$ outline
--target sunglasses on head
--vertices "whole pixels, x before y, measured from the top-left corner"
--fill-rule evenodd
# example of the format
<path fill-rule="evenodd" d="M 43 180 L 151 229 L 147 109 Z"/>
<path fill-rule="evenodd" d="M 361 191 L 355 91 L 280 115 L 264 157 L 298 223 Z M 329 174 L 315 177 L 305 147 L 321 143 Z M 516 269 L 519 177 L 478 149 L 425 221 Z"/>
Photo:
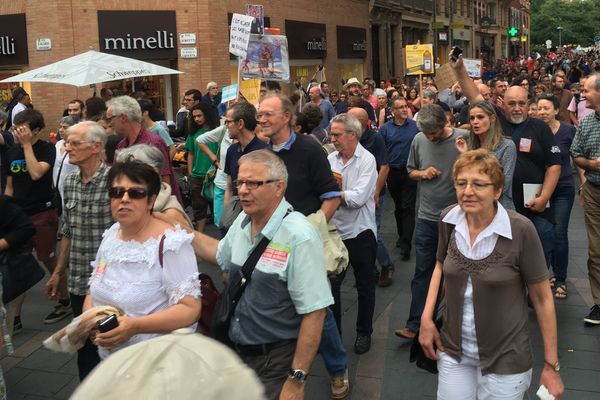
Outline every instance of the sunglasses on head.
<path fill-rule="evenodd" d="M 118 199 L 122 199 L 126 192 L 130 199 L 140 199 L 144 198 L 148 196 L 148 191 L 140 188 L 132 188 L 126 189 L 122 187 L 110 187 L 108 191 L 109 198 Z"/>

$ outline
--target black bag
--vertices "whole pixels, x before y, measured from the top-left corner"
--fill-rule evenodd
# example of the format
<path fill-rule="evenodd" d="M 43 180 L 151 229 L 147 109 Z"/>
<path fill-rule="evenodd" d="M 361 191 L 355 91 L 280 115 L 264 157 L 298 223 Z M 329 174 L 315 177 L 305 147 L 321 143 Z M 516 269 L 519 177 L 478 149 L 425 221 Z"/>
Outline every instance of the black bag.
<path fill-rule="evenodd" d="M 45 272 L 33 255 L 30 248 L 24 246 L 19 248 L 0 252 L 0 271 L 2 275 L 3 301 L 5 305 L 22 294 L 35 285 L 45 276 Z"/>
<path fill-rule="evenodd" d="M 228 284 L 219 295 L 213 314 L 211 326 L 211 336 L 215 339 L 231 347 L 232 344 L 228 334 L 231 318 L 240 299 L 245 289 L 251 278 L 252 273 L 257 263 L 270 241 L 268 238 L 264 237 L 258 244 L 252 252 L 242 267 L 228 277 Z"/>
<path fill-rule="evenodd" d="M 57 210 L 57 215 L 60 217 L 62 214 L 62 198 L 59 189 L 58 190 L 62 169 L 67 155 L 65 154 L 61 162 L 57 176 L 57 180 L 56 181 L 55 186 L 53 189 L 53 194 L 52 203 L 53 207 Z"/>

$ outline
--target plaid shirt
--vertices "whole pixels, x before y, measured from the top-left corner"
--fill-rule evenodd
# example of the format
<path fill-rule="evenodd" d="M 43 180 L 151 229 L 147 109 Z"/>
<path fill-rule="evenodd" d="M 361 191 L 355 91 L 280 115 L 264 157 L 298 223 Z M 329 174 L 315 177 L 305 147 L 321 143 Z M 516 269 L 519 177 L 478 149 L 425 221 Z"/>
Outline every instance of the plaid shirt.
<path fill-rule="evenodd" d="M 571 155 L 574 157 L 583 157 L 590 160 L 600 157 L 600 116 L 595 112 L 582 118 L 572 143 L 570 150 Z M 586 178 L 594 185 L 600 185 L 600 172 L 596 171 L 586 171 L 585 174 Z"/>
<path fill-rule="evenodd" d="M 71 245 L 69 263 L 69 275 L 68 288 L 70 293 L 81 296 L 86 295 L 89 280 L 92 269 L 90 263 L 95 259 L 104 231 L 113 224 L 107 186 L 109 166 L 102 163 L 88 184 L 83 182 L 79 172 L 75 172 L 67 176 L 64 181 L 64 193 L 63 224 L 60 232 L 71 240 Z"/>

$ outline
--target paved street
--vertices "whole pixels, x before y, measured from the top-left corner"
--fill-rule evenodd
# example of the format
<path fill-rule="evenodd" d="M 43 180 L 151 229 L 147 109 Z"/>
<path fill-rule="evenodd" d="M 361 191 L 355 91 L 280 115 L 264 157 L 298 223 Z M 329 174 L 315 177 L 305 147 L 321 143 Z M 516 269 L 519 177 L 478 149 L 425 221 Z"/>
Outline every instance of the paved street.
<path fill-rule="evenodd" d="M 378 288 L 372 350 L 368 353 L 357 357 L 352 350 L 354 335 L 353 328 L 357 310 L 356 295 L 352 274 L 347 274 L 343 289 L 344 327 L 344 340 L 349 356 L 352 391 L 351 398 L 356 400 L 385 399 L 435 399 L 437 377 L 418 370 L 408 362 L 409 343 L 396 337 L 393 330 L 403 326 L 407 316 L 410 300 L 410 282 L 414 265 L 414 258 L 407 262 L 401 262 L 394 246 L 395 240 L 392 204 L 388 197 L 384 227 L 385 240 L 396 262 L 396 270 L 393 285 L 383 289 Z M 580 205 L 576 202 L 571 219 L 570 230 L 570 260 L 568 286 L 569 298 L 557 302 L 559 333 L 559 354 L 562 367 L 561 372 L 566 388 L 565 399 L 589 400 L 600 398 L 600 328 L 584 327 L 582 319 L 587 313 L 592 302 L 587 275 L 586 259 L 587 249 L 583 213 Z M 54 331 L 60 328 L 61 324 L 43 325 L 42 320 L 51 308 L 50 303 L 43 299 L 39 285 L 27 295 L 22 318 L 25 330 L 14 338 L 16 353 L 12 356 L 3 358 L 1 362 L 7 383 L 9 400 L 30 399 L 67 399 L 78 384 L 75 357 L 61 353 L 53 353 L 40 347 L 41 341 Z M 321 359 L 317 356 L 306 390 L 306 399 L 317 400 L 329 398 L 329 380 Z M 543 361 L 542 345 L 534 311 L 530 311 L 530 325 L 534 346 L 534 383 L 528 394 L 529 399 L 535 399 L 536 384 Z M 217 276 L 216 270 L 204 265 L 200 268 Z"/>

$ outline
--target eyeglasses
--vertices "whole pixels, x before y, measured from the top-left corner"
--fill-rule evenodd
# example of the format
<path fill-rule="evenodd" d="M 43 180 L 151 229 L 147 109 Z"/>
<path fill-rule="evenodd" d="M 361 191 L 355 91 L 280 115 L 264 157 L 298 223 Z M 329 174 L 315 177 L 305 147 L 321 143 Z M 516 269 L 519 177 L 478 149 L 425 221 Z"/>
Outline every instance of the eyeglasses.
<path fill-rule="evenodd" d="M 454 182 L 454 186 L 456 190 L 465 191 L 468 185 L 469 186 L 470 185 L 472 190 L 479 192 L 484 190 L 489 186 L 493 186 L 493 183 L 489 183 L 479 182 L 478 181 L 470 182 L 461 180 Z"/>
<path fill-rule="evenodd" d="M 140 199 L 144 198 L 148 196 L 148 191 L 141 188 L 132 188 L 126 189 L 122 187 L 112 187 L 108 189 L 108 194 L 109 198 L 118 199 L 122 199 L 126 192 L 130 199 Z"/>
<path fill-rule="evenodd" d="M 276 115 L 285 113 L 287 111 L 278 111 L 276 112 L 270 112 L 258 113 L 257 115 L 257 119 L 260 119 L 265 118 L 269 119 Z"/>
<path fill-rule="evenodd" d="M 70 140 L 66 140 L 64 143 L 65 146 L 77 147 L 81 145 L 81 144 L 90 143 L 94 143 L 91 141 L 86 141 Z"/>
<path fill-rule="evenodd" d="M 280 181 L 278 180 L 268 180 L 264 181 L 248 180 L 236 180 L 232 183 L 236 189 L 240 189 L 245 183 L 247 189 L 250 190 L 254 190 L 261 186 L 265 184 L 268 184 Z"/>
<path fill-rule="evenodd" d="M 229 125 L 228 124 L 236 122 L 236 120 L 227 120 L 227 119 L 224 121 L 225 125 Z"/>

